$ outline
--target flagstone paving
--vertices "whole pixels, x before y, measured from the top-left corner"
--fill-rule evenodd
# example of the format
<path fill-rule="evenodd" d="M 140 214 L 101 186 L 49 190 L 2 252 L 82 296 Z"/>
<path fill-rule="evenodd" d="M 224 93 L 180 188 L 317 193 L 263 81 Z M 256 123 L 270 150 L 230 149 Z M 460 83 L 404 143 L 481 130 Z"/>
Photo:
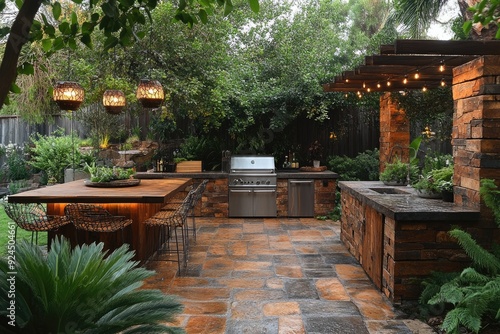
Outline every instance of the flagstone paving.
<path fill-rule="evenodd" d="M 209 218 L 197 218 L 197 241 L 191 240 L 187 267 L 178 275 L 176 263 L 168 261 L 169 255 L 156 256 L 146 264 L 147 268 L 154 270 L 158 273 L 146 281 L 145 287 L 159 289 L 164 293 L 177 296 L 184 306 L 184 310 L 173 325 L 183 327 L 188 334 L 208 333 L 221 334 L 275 334 L 327 333 L 338 334 L 403 334 L 410 333 L 429 334 L 434 332 L 430 327 L 420 321 L 402 319 L 382 293 L 378 291 L 357 262 L 348 252 L 340 240 L 340 226 L 338 222 L 322 221 L 310 218 L 265 218 L 261 219 Z"/>

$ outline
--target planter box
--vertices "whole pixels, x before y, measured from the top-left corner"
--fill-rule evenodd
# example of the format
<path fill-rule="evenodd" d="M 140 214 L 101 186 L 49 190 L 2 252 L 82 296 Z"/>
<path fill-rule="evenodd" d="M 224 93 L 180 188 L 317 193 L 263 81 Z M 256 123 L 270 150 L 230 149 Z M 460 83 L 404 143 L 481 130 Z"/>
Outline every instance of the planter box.
<path fill-rule="evenodd" d="M 180 173 L 197 172 L 201 172 L 202 170 L 202 162 L 201 160 L 199 161 L 184 161 L 177 163 L 176 172 Z"/>
<path fill-rule="evenodd" d="M 69 182 L 83 179 L 87 179 L 91 176 L 87 173 L 81 170 L 77 169 L 74 170 L 70 168 L 69 169 L 65 169 L 64 174 L 64 183 Z"/>

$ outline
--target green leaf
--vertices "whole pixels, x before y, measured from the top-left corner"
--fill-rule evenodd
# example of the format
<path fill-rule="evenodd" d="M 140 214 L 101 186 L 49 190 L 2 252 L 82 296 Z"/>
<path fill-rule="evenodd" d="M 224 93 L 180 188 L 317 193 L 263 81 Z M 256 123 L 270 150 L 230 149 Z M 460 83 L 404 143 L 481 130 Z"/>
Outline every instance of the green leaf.
<path fill-rule="evenodd" d="M 61 4 L 59 2 L 55 2 L 52 7 L 52 13 L 54 17 L 55 20 L 58 20 L 61 14 Z"/>
<path fill-rule="evenodd" d="M 10 31 L 10 28 L 8 27 L 0 27 L 0 39 L 7 35 Z"/>
<path fill-rule="evenodd" d="M 248 0 L 250 5 L 251 10 L 255 13 L 258 13 L 260 9 L 259 0 Z"/>
<path fill-rule="evenodd" d="M 131 8 L 133 7 L 135 0 L 119 0 L 120 4 L 122 4 L 124 7 Z"/>
<path fill-rule="evenodd" d="M 95 13 L 91 15 L 91 22 L 95 22 L 94 23 L 98 22 L 98 21 L 100 17 L 101 16 L 97 13 Z"/>
<path fill-rule="evenodd" d="M 57 37 L 53 42 L 53 46 L 52 46 L 55 51 L 60 50 L 65 47 L 64 42 L 64 41 L 62 37 Z"/>
<path fill-rule="evenodd" d="M 71 32 L 70 26 L 68 22 L 62 22 L 59 26 L 59 31 L 63 34 L 67 35 L 68 34 Z"/>
<path fill-rule="evenodd" d="M 108 50 L 114 47 L 118 44 L 119 41 L 117 37 L 113 36 L 109 36 L 106 40 L 104 44 L 104 50 Z"/>
<path fill-rule="evenodd" d="M 200 18 L 201 22 L 205 24 L 208 23 L 208 19 L 207 12 L 205 10 L 201 9 L 200 8 L 198 15 Z"/>
<path fill-rule="evenodd" d="M 12 83 L 10 89 L 10 91 L 16 94 L 19 94 L 21 91 L 20 87 L 18 86 L 14 83 Z"/>
<path fill-rule="evenodd" d="M 462 27 L 462 28 L 466 34 L 470 33 L 470 32 L 472 28 L 472 21 L 465 21 L 465 22 Z"/>
<path fill-rule="evenodd" d="M 70 38 L 68 41 L 68 47 L 69 45 L 70 49 L 75 50 L 77 49 L 77 44 L 75 39 L 74 38 Z"/>
<path fill-rule="evenodd" d="M 48 36 L 53 37 L 55 36 L 56 30 L 55 32 L 55 27 L 51 25 L 45 25 L 44 27 L 44 31 Z"/>
<path fill-rule="evenodd" d="M 3 11 L 5 9 L 6 5 L 5 0 L 0 0 L 0 11 Z"/>
<path fill-rule="evenodd" d="M 94 23 L 88 22 L 83 22 L 81 30 L 82 34 L 89 34 L 93 32 L 95 25 Z"/>
<path fill-rule="evenodd" d="M 225 1 L 224 10 L 224 16 L 226 16 L 230 14 L 233 9 L 233 5 L 231 1 L 232 0 L 227 0 Z"/>
<path fill-rule="evenodd" d="M 18 73 L 21 74 L 33 75 L 34 73 L 34 68 L 32 64 L 27 62 L 26 62 L 19 66 L 18 69 Z"/>
<path fill-rule="evenodd" d="M 90 34 L 83 34 L 80 40 L 83 44 L 90 48 L 93 48 Z"/>
<path fill-rule="evenodd" d="M 52 40 L 50 39 L 43 39 L 42 42 L 42 49 L 45 51 L 43 52 L 48 52 L 52 47 Z"/>
<path fill-rule="evenodd" d="M 185 0 L 181 0 L 179 1 L 178 10 L 180 11 L 184 10 L 187 6 L 187 4 Z"/>
<path fill-rule="evenodd" d="M 78 18 L 76 13 L 74 12 L 72 12 L 71 15 L 71 23 L 74 24 L 78 24 Z"/>
<path fill-rule="evenodd" d="M 106 16 L 112 17 L 112 18 L 116 17 L 116 7 L 112 5 L 108 2 L 104 3 L 103 4 L 101 7 Z"/>
<path fill-rule="evenodd" d="M 15 4 L 18 9 L 20 9 L 22 6 L 24 1 L 22 0 L 15 0 Z"/>

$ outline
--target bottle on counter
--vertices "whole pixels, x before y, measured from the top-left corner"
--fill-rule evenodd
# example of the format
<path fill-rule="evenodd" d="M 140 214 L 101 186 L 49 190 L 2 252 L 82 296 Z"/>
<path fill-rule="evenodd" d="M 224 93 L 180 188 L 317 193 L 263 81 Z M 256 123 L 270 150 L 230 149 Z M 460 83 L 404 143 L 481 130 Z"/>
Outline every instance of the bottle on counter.
<path fill-rule="evenodd" d="M 288 156 L 285 156 L 283 164 L 283 168 L 288 168 Z"/>
<path fill-rule="evenodd" d="M 293 155 L 293 163 L 294 167 L 292 168 L 297 168 L 297 169 L 299 168 L 299 164 L 298 160 L 295 155 L 295 152 Z"/>

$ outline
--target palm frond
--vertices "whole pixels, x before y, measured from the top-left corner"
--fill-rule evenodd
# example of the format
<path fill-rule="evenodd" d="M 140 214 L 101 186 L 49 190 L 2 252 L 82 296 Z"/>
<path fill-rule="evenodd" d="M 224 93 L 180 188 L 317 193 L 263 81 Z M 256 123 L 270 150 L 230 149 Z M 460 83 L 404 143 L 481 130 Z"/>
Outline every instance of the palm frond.
<path fill-rule="evenodd" d="M 16 250 L 16 256 L 18 260 L 16 283 L 16 305 L 16 321 L 21 331 L 33 333 L 65 332 L 69 325 L 75 332 L 98 333 L 124 332 L 137 333 L 175 333 L 180 330 L 161 324 L 174 321 L 174 316 L 182 310 L 182 305 L 174 298 L 156 290 L 141 289 L 143 279 L 152 276 L 154 272 L 138 267 L 138 263 L 132 260 L 134 253 L 128 250 L 128 246 L 123 246 L 108 255 L 103 249 L 103 244 L 95 244 L 85 245 L 71 249 L 69 242 L 63 238 L 55 238 L 48 254 L 44 255 L 38 247 L 27 243 L 19 243 Z M 5 260 L 0 260 L 0 277 L 5 278 L 8 267 Z M 4 317 L 8 299 L 0 297 L 1 307 L 0 316 Z M 6 280 L 0 281 L 0 291 L 4 292 L 8 288 L 5 284 Z"/>

